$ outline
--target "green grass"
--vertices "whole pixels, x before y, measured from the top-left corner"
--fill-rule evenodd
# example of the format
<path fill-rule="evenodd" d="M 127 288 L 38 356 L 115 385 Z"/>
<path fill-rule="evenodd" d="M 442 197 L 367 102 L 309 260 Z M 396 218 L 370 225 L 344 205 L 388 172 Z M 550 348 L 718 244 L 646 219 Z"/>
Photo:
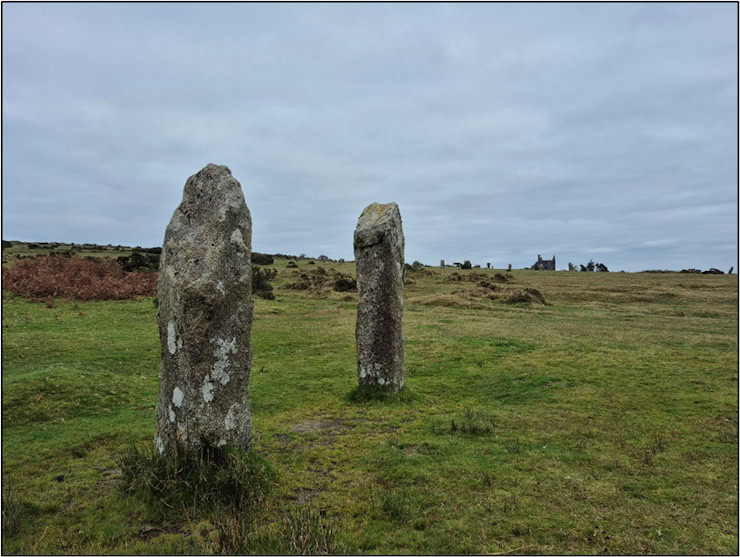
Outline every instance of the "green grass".
<path fill-rule="evenodd" d="M 153 440 L 160 348 L 152 299 L 117 302 L 57 302 L 55 309 L 9 296 L 3 298 L 2 452 L 4 509 L 9 482 L 17 533 L 2 536 L 4 553 L 198 553 L 223 551 L 385 553 L 668 553 L 725 554 L 738 552 L 737 276 L 514 271 L 510 288 L 538 288 L 549 304 L 510 304 L 471 295 L 474 284 L 448 281 L 449 268 L 430 276 L 415 275 L 405 294 L 406 389 L 397 395 L 377 396 L 357 388 L 354 332 L 357 293 L 331 293 L 322 298 L 280 287 L 319 265 L 354 274 L 354 265 L 298 261 L 299 269 L 286 269 L 287 260 L 276 259 L 275 301 L 256 298 L 250 395 L 256 449 L 278 475 L 255 520 L 246 523 L 186 507 L 181 513 L 163 513 L 144 496 L 124 493 L 120 457 L 135 443 L 143 447 Z M 237 547 L 223 544 L 232 539 L 251 540 Z M 475 269 L 491 276 L 500 270 Z"/>

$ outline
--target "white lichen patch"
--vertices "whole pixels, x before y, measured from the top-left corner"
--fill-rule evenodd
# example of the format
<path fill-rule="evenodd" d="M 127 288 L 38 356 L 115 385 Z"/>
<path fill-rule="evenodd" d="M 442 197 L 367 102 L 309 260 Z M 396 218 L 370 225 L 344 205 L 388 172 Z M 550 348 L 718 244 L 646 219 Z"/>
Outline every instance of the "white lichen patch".
<path fill-rule="evenodd" d="M 156 447 L 160 455 L 164 452 L 164 444 L 160 436 L 156 436 L 156 440 L 155 441 Z"/>
<path fill-rule="evenodd" d="M 217 442 L 217 447 L 221 447 L 226 445 L 226 440 L 224 439 L 220 439 L 218 443 Z"/>
<path fill-rule="evenodd" d="M 169 321 L 167 328 L 167 343 L 170 354 L 175 354 L 177 348 L 176 337 L 175 325 L 173 321 Z"/>
<path fill-rule="evenodd" d="M 236 426 L 236 415 L 239 409 L 239 403 L 235 403 L 231 405 L 231 406 L 225 418 L 224 424 L 226 430 L 233 430 Z"/>
<path fill-rule="evenodd" d="M 176 407 L 180 408 L 184 399 L 184 394 L 182 390 L 178 387 L 174 387 L 176 388 L 173 390 L 172 401 Z"/>
<path fill-rule="evenodd" d="M 219 280 L 216 285 L 216 289 L 223 295 L 227 294 L 224 286 L 223 281 Z"/>
<path fill-rule="evenodd" d="M 228 341 L 222 338 L 212 339 L 211 342 L 216 344 L 216 349 L 214 353 L 215 361 L 212 368 L 211 375 L 214 381 L 219 381 L 222 385 L 226 385 L 230 381 L 230 376 L 226 370 L 230 367 L 229 356 L 230 353 L 237 353 L 236 342 L 235 337 Z"/>
<path fill-rule="evenodd" d="M 182 339 L 181 338 L 177 340 L 177 347 L 178 349 L 182 349 L 183 345 Z"/>
<path fill-rule="evenodd" d="M 213 384 L 210 380 L 209 375 L 205 375 L 204 382 L 201 390 L 202 392 L 203 398 L 206 403 L 213 401 Z"/>
<path fill-rule="evenodd" d="M 241 230 L 237 228 L 232 233 L 230 237 L 230 241 L 238 245 L 241 249 L 246 251 L 247 247 L 244 241 L 243 236 Z"/>
<path fill-rule="evenodd" d="M 377 379 L 378 384 L 383 385 L 385 384 L 385 379 L 382 377 L 381 377 Z"/>
<path fill-rule="evenodd" d="M 176 418 L 175 412 L 173 410 L 171 404 L 169 407 L 169 421 L 172 423 L 174 423 Z"/>

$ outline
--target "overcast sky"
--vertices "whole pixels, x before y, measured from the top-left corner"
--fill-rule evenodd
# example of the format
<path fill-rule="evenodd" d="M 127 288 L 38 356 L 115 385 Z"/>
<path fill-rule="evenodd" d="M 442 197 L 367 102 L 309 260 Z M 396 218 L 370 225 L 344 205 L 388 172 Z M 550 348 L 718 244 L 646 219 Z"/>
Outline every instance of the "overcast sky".
<path fill-rule="evenodd" d="M 440 259 L 521 267 L 556 254 L 559 268 L 593 259 L 615 269 L 737 267 L 737 9 L 736 3 L 710 4 L 6 4 L 2 5 L 3 149 L 3 239 L 159 246 L 186 179 L 209 162 L 228 165 L 241 184 L 253 218 L 253 250 L 352 259 L 352 234 L 360 213 L 370 202 L 398 202 L 403 219 L 407 260 L 437 265 Z"/>

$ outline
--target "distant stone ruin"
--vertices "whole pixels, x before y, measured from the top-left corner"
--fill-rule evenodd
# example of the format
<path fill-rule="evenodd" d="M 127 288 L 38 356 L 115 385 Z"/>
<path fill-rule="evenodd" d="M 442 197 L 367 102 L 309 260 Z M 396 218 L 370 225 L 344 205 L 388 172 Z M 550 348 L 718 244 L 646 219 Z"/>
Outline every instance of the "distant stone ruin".
<path fill-rule="evenodd" d="M 155 444 L 158 453 L 171 452 L 178 446 L 189 451 L 225 445 L 247 447 L 251 445 L 248 385 L 251 363 L 251 327 L 253 311 L 251 288 L 251 244 L 252 222 L 240 185 L 227 167 L 210 164 L 186 181 L 181 204 L 177 207 L 166 230 L 160 263 L 158 290 L 158 322 L 161 345 L 160 385 L 156 416 Z"/>
<path fill-rule="evenodd" d="M 538 255 L 538 259 L 536 263 L 531 266 L 531 269 L 536 270 L 547 270 L 556 271 L 556 260 L 554 254 L 551 260 L 542 259 L 541 255 Z"/>
<path fill-rule="evenodd" d="M 354 249 L 359 300 L 357 312 L 356 336 L 359 385 L 377 387 L 384 390 L 398 391 L 404 386 L 404 351 L 402 326 L 403 308 L 403 277 L 405 244 L 399 207 L 395 203 L 383 204 L 372 203 L 362 212 L 354 233 Z"/>

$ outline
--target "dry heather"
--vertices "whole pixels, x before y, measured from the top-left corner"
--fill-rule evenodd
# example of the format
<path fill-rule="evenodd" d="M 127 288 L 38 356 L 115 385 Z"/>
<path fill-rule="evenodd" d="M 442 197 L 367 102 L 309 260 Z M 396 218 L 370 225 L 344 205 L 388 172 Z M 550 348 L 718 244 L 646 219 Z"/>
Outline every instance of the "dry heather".
<path fill-rule="evenodd" d="M 156 296 L 157 281 L 158 273 L 125 272 L 116 261 L 96 261 L 76 257 L 40 256 L 34 258 L 20 260 L 13 268 L 3 269 L 3 287 L 16 295 L 25 297 L 36 301 L 56 297 L 61 297 L 82 300 L 127 299 L 139 296 Z"/>

